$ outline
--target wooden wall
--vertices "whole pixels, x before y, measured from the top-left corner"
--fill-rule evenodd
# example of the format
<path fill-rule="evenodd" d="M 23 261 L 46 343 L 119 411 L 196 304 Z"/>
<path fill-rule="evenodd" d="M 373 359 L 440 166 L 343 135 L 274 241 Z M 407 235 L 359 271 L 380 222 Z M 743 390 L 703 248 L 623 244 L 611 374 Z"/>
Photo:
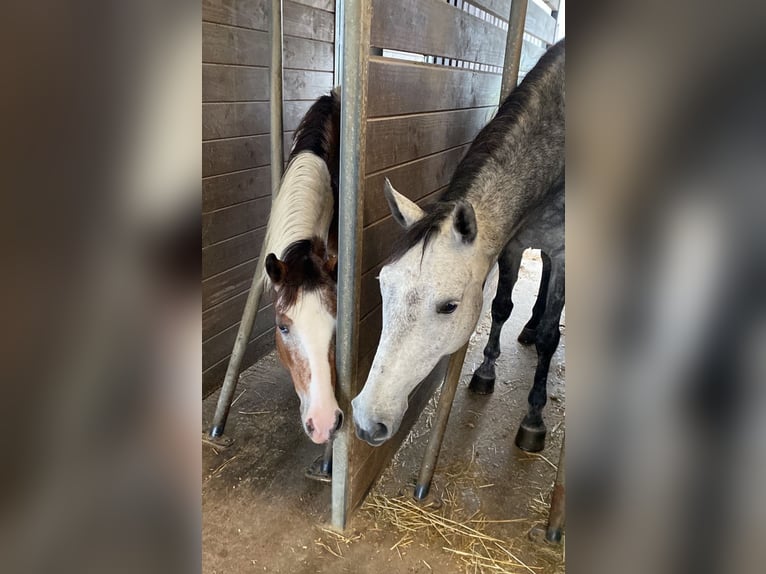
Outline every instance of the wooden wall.
<path fill-rule="evenodd" d="M 202 108 L 203 142 L 202 257 L 203 263 L 203 396 L 208 395 L 221 385 L 265 232 L 270 206 L 269 126 L 270 0 L 202 0 L 203 63 L 203 99 Z M 334 63 L 334 0 L 285 0 L 283 9 L 284 107 L 285 153 L 289 153 L 292 133 L 315 98 L 332 90 Z M 273 313 L 269 298 L 264 297 L 244 361 L 245 368 L 273 348 Z"/>

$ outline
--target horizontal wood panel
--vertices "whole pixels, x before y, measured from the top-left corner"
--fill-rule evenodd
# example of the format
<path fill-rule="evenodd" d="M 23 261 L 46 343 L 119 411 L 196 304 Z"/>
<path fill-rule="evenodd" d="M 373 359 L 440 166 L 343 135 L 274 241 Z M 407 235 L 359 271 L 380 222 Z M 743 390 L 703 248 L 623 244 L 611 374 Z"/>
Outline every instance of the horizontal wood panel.
<path fill-rule="evenodd" d="M 368 99 L 368 118 L 382 116 L 489 106 L 497 105 L 500 93 L 501 74 L 472 71 L 452 67 L 394 61 L 381 58 L 371 58 L 369 70 L 369 92 L 372 96 Z"/>
<path fill-rule="evenodd" d="M 511 4 L 512 0 L 465 0 L 470 2 L 470 3 L 496 15 L 497 16 L 507 21 L 509 17 Z M 529 4 L 533 3 L 529 0 Z"/>
<path fill-rule="evenodd" d="M 283 105 L 284 114 L 283 117 L 283 127 L 285 131 L 294 132 L 297 128 L 310 107 L 314 104 L 314 99 L 303 101 L 285 101 Z"/>
<path fill-rule="evenodd" d="M 265 31 L 270 30 L 270 0 L 202 0 L 202 21 L 234 25 L 242 27 Z"/>
<path fill-rule="evenodd" d="M 259 336 L 248 344 L 244 353 L 242 363 L 244 368 L 251 365 L 274 348 L 274 328 Z M 227 369 L 229 356 L 227 356 L 211 367 L 203 372 L 202 396 L 205 398 L 221 387 Z M 203 347 L 203 356 L 206 350 Z"/>
<path fill-rule="evenodd" d="M 231 64 L 253 66 L 270 66 L 270 46 L 269 33 L 217 24 L 202 22 L 202 53 L 203 63 Z"/>
<path fill-rule="evenodd" d="M 285 69 L 283 75 L 283 91 L 285 100 L 315 100 L 319 97 L 329 93 L 333 87 L 333 72 L 328 72 L 305 70 L 293 70 Z M 290 128 L 285 127 L 286 130 Z"/>
<path fill-rule="evenodd" d="M 258 256 L 266 231 L 266 225 L 232 238 L 203 248 L 202 253 L 202 275 L 204 279 L 252 259 Z"/>
<path fill-rule="evenodd" d="M 202 143 L 203 159 L 203 167 L 202 171 L 203 177 L 222 174 L 266 165 L 269 163 L 269 134 L 263 135 L 212 141 Z"/>
<path fill-rule="evenodd" d="M 326 11 L 314 9 L 305 5 L 287 0 L 283 2 L 283 34 L 330 42 L 334 42 L 334 14 Z"/>
<path fill-rule="evenodd" d="M 231 326 L 239 323 L 244 309 L 249 289 L 240 294 L 224 301 L 218 305 L 207 310 L 202 313 L 202 335 L 203 341 L 208 339 L 223 331 Z M 259 313 L 272 304 L 272 296 L 270 289 L 264 291 L 259 306 Z"/>
<path fill-rule="evenodd" d="M 363 500 L 365 495 L 396 452 L 419 417 L 428 401 L 444 379 L 448 362 L 448 357 L 444 357 L 424 381 L 420 383 L 408 398 L 409 407 L 395 436 L 379 447 L 372 447 L 352 435 L 351 439 L 349 459 L 350 463 L 349 476 L 349 506 L 351 513 Z M 358 385 L 363 385 L 363 379 Z"/>
<path fill-rule="evenodd" d="M 257 259 L 253 259 L 202 281 L 202 306 L 203 312 L 208 309 L 249 289 L 251 284 L 257 263 Z"/>
<path fill-rule="evenodd" d="M 229 207 L 202 215 L 202 243 L 204 247 L 266 225 L 268 221 L 271 202 L 271 196 L 268 196 Z"/>
<path fill-rule="evenodd" d="M 334 44 L 330 43 L 289 36 L 285 36 L 283 46 L 283 59 L 284 67 L 296 69 L 324 71 L 333 72 L 334 50 Z"/>
<path fill-rule="evenodd" d="M 406 0 L 399 2 L 393 2 L 389 0 L 373 0 L 373 13 L 371 33 L 371 45 L 380 48 L 386 48 L 466 60 L 499 66 L 503 65 L 504 57 L 506 33 L 499 28 L 441 0 Z"/>
<path fill-rule="evenodd" d="M 369 313 L 360 321 L 359 328 L 359 334 L 358 355 L 363 356 L 375 350 L 378 344 L 382 327 L 382 308 L 379 306 Z"/>
<path fill-rule="evenodd" d="M 202 103 L 202 125 L 203 141 L 213 139 L 227 138 L 265 134 L 269 132 L 270 123 L 269 102 L 241 102 L 237 103 Z"/>
<path fill-rule="evenodd" d="M 335 13 L 335 0 L 294 0 L 295 3 L 320 9 L 330 12 Z"/>
<path fill-rule="evenodd" d="M 546 51 L 546 49 L 536 45 L 525 39 L 523 43 L 520 65 L 520 73 L 526 74 L 534 67 L 540 58 Z"/>
<path fill-rule="evenodd" d="M 422 114 L 417 115 L 368 121 L 366 148 L 366 169 L 368 174 L 421 157 L 464 144 L 473 140 L 480 130 L 489 120 L 494 112 L 494 108 L 476 108 L 463 110 Z"/>
<path fill-rule="evenodd" d="M 531 0 L 528 3 L 525 24 L 525 32 L 537 37 L 549 43 L 552 43 L 555 35 L 556 21 L 541 7 Z"/>
<path fill-rule="evenodd" d="M 230 356 L 232 349 L 239 327 L 239 321 L 221 332 L 203 341 L 203 370 L 208 369 L 224 358 Z M 273 306 L 268 306 L 257 314 L 250 340 L 254 340 L 259 336 L 269 331 L 273 331 L 275 323 L 274 312 Z"/>
<path fill-rule="evenodd" d="M 202 69 L 202 92 L 203 102 L 262 101 L 269 101 L 269 68 L 256 68 L 203 64 Z"/>
<path fill-rule="evenodd" d="M 385 178 L 388 178 L 397 190 L 412 200 L 416 201 L 437 190 L 447 186 L 458 164 L 468 149 L 469 143 L 461 146 L 421 158 L 411 162 L 388 169 L 366 178 L 364 204 L 364 225 L 367 226 L 389 215 L 390 211 L 383 192 Z"/>
<path fill-rule="evenodd" d="M 363 242 L 362 273 L 365 273 L 387 258 L 391 252 L 396 239 L 401 235 L 402 229 L 395 220 L 389 216 L 364 229 L 363 234 Z M 433 202 L 441 195 L 437 191 L 417 201 L 418 205 L 424 207 Z"/>
<path fill-rule="evenodd" d="M 270 180 L 270 165 L 261 167 L 217 176 L 202 178 L 202 213 L 215 210 L 260 197 L 271 195 Z"/>

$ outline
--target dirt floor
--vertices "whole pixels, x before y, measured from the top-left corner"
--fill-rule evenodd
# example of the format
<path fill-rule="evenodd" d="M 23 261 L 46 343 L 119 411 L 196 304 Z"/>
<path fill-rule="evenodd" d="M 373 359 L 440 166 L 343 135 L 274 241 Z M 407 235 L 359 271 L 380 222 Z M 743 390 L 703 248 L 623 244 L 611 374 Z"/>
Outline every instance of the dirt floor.
<path fill-rule="evenodd" d="M 248 572 L 401 574 L 415 572 L 519 572 L 564 573 L 564 545 L 550 546 L 529 540 L 530 528 L 544 524 L 564 432 L 565 340 L 563 322 L 561 344 L 553 359 L 549 379 L 549 401 L 544 415 L 549 432 L 545 450 L 539 455 L 526 454 L 512 445 L 517 426 L 524 413 L 536 362 L 535 349 L 520 346 L 515 339 L 531 313 L 542 265 L 536 251 L 526 252 L 514 294 L 515 309 L 503 332 L 495 394 L 477 397 L 466 390 L 473 370 L 480 362 L 490 323 L 488 310 L 472 338 L 433 483 L 435 505 L 421 509 L 412 503 L 411 493 L 433 417 L 435 397 L 342 536 L 329 530 L 330 485 L 304 478 L 304 470 L 322 451 L 301 432 L 297 399 L 288 376 L 272 353 L 242 375 L 226 431 L 237 442 L 227 450 L 219 452 L 203 445 L 203 572 L 210 574 Z M 203 403 L 203 423 L 210 422 L 217 398 L 215 393 Z"/>

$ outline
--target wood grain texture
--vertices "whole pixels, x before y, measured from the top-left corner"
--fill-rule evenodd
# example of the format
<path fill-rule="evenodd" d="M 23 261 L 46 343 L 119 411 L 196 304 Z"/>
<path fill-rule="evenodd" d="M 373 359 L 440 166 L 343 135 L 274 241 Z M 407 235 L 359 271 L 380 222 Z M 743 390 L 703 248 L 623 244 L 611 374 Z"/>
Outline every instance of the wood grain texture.
<path fill-rule="evenodd" d="M 261 101 L 268 101 L 269 95 L 269 68 L 239 67 L 222 65 L 202 64 L 202 90 L 203 102 Z"/>
<path fill-rule="evenodd" d="M 283 35 L 294 36 L 328 42 L 334 42 L 334 31 L 335 17 L 333 13 L 312 8 L 289 0 L 284 0 L 283 5 Z"/>
<path fill-rule="evenodd" d="M 202 248 L 232 237 L 266 225 L 268 220 L 272 197 L 268 196 L 239 204 L 202 215 Z"/>
<path fill-rule="evenodd" d="M 241 102 L 237 103 L 202 103 L 202 125 L 203 141 L 214 139 L 248 136 L 264 134 L 269 132 L 270 115 L 268 102 Z"/>
<path fill-rule="evenodd" d="M 405 164 L 393 167 L 366 178 L 364 208 L 364 225 L 367 226 L 391 214 L 383 192 L 384 182 L 387 177 L 396 189 L 413 201 L 417 201 L 435 191 L 444 188 L 449 182 L 455 169 L 469 147 L 469 143 L 461 146 L 421 158 Z"/>
<path fill-rule="evenodd" d="M 479 72 L 444 66 L 395 61 L 385 58 L 371 58 L 369 70 L 369 89 L 371 96 L 368 105 L 368 118 L 383 116 L 489 106 L 496 105 L 500 93 L 501 75 L 487 72 Z"/>
<path fill-rule="evenodd" d="M 381 446 L 377 447 L 372 447 L 354 437 L 351 438 L 350 453 L 350 480 L 349 507 L 351 512 L 359 506 L 372 485 L 383 470 L 388 464 L 420 415 L 428 401 L 443 380 L 448 362 L 448 357 L 444 357 L 437 365 L 432 372 L 409 396 L 409 407 L 395 436 Z"/>
<path fill-rule="evenodd" d="M 371 46 L 466 60 L 499 66 L 503 66 L 506 34 L 499 28 L 441 0 L 405 0 L 398 2 L 387 0 L 373 0 L 373 15 L 371 35 Z"/>
<path fill-rule="evenodd" d="M 239 323 L 245 304 L 248 294 L 247 290 L 245 292 L 224 301 L 214 307 L 205 310 L 202 314 L 202 334 L 203 341 L 212 337 L 235 324 Z M 259 307 L 259 311 L 268 307 L 272 304 L 272 296 L 268 289 L 263 294 Z"/>
<path fill-rule="evenodd" d="M 283 76 L 283 91 L 285 100 L 315 100 L 319 97 L 329 93 L 333 87 L 333 72 L 328 72 L 301 70 L 293 70 L 285 69 Z M 285 125 L 284 130 L 290 129 Z"/>
<path fill-rule="evenodd" d="M 203 22 L 209 22 L 233 25 L 257 30 L 266 31 L 270 29 L 270 0 L 202 0 L 202 18 Z"/>
<path fill-rule="evenodd" d="M 366 173 L 368 174 L 431 154 L 470 142 L 494 114 L 494 107 L 461 110 L 421 114 L 403 117 L 369 120 L 366 144 Z"/>
<path fill-rule="evenodd" d="M 204 142 L 202 146 L 203 167 L 202 172 L 203 177 L 222 174 L 235 171 L 249 169 L 269 164 L 269 134 Z"/>
<path fill-rule="evenodd" d="M 506 21 L 508 21 L 510 10 L 512 0 L 467 0 L 471 3 L 501 18 Z"/>
<path fill-rule="evenodd" d="M 316 8 L 327 11 L 333 13 L 335 12 L 335 0 L 294 0 L 295 3 Z"/>
<path fill-rule="evenodd" d="M 283 47 L 283 62 L 285 68 L 289 68 L 307 70 L 326 71 L 333 72 L 334 50 L 334 44 L 331 43 L 290 36 L 285 36 Z"/>
<path fill-rule="evenodd" d="M 208 309 L 230 298 L 240 294 L 248 290 L 251 284 L 257 263 L 257 259 L 253 259 L 211 277 L 202 281 L 202 307 L 203 311 Z"/>
<path fill-rule="evenodd" d="M 254 362 L 274 348 L 274 329 L 272 328 L 257 337 L 248 344 L 242 360 L 243 368 L 253 364 Z M 228 355 L 203 372 L 202 396 L 205 398 L 221 387 L 226 371 L 230 354 Z M 203 356 L 205 351 L 203 347 Z"/>
<path fill-rule="evenodd" d="M 203 63 L 232 64 L 250 66 L 270 66 L 270 41 L 268 32 L 251 30 L 218 24 L 203 22 L 202 27 L 202 53 Z"/>
<path fill-rule="evenodd" d="M 243 305 L 239 312 L 235 323 L 222 331 L 206 339 L 203 339 L 203 370 L 207 369 L 215 365 L 220 360 L 230 356 L 239 327 Z M 275 324 L 274 311 L 273 307 L 270 305 L 258 312 L 251 335 L 250 341 L 271 330 L 272 332 Z"/>
<path fill-rule="evenodd" d="M 202 275 L 204 279 L 257 257 L 259 253 L 266 231 L 266 226 L 258 228 L 203 248 L 202 253 Z"/>
<path fill-rule="evenodd" d="M 553 43 L 555 33 L 556 23 L 555 19 L 550 16 L 543 8 L 530 0 L 528 3 L 525 24 L 525 32 L 543 40 L 549 44 Z"/>
<path fill-rule="evenodd" d="M 545 53 L 546 49 L 536 45 L 526 39 L 523 42 L 519 72 L 520 70 L 520 76 L 527 73 L 534 67 L 541 56 Z"/>
<path fill-rule="evenodd" d="M 208 212 L 230 206 L 239 203 L 270 195 L 271 191 L 270 184 L 270 166 L 268 166 L 215 176 L 202 178 L 202 212 Z"/>

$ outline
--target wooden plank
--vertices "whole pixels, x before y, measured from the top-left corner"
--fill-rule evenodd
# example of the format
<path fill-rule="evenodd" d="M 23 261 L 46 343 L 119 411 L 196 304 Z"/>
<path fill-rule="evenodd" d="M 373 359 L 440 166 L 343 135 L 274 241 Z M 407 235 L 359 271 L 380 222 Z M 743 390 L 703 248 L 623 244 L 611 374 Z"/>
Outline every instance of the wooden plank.
<path fill-rule="evenodd" d="M 239 327 L 239 321 L 221 332 L 203 341 L 202 345 L 203 355 L 203 371 L 213 366 L 218 362 L 226 357 L 230 356 L 232 349 Z M 275 323 L 273 306 L 268 306 L 257 314 L 250 340 L 254 340 L 259 336 L 269 331 L 273 332 Z"/>
<path fill-rule="evenodd" d="M 326 71 L 333 72 L 334 56 L 334 44 L 330 43 L 289 36 L 285 36 L 283 47 L 283 60 L 285 68 L 308 70 Z"/>
<path fill-rule="evenodd" d="M 531 0 L 528 3 L 525 24 L 525 32 L 543 40 L 549 44 L 553 43 L 555 34 L 556 22 L 554 18 L 552 18 L 548 12 Z"/>
<path fill-rule="evenodd" d="M 479 7 L 488 12 L 492 13 L 506 21 L 508 21 L 510 10 L 512 0 L 467 0 L 472 4 Z"/>
<path fill-rule="evenodd" d="M 333 89 L 333 76 L 332 72 L 326 72 L 306 70 L 293 70 L 285 69 L 283 75 L 283 88 L 285 100 L 315 100 L 322 95 L 328 94 Z M 285 126 L 285 130 L 289 129 Z"/>
<path fill-rule="evenodd" d="M 202 64 L 202 90 L 203 102 L 220 102 L 269 100 L 269 70 L 265 68 L 239 67 L 220 65 Z"/>
<path fill-rule="evenodd" d="M 384 178 L 389 178 L 395 188 L 412 200 L 417 201 L 435 191 L 444 188 L 449 182 L 455 169 L 469 147 L 469 143 L 461 146 L 421 158 L 405 164 L 396 166 L 366 178 L 364 205 L 364 225 L 367 226 L 391 214 L 383 192 Z"/>
<path fill-rule="evenodd" d="M 270 0 L 202 0 L 202 22 L 209 22 L 233 25 L 257 30 L 268 31 L 270 27 Z"/>
<path fill-rule="evenodd" d="M 204 279 L 257 257 L 259 253 L 266 231 L 266 225 L 221 242 L 202 248 L 202 275 Z"/>
<path fill-rule="evenodd" d="M 274 347 L 274 328 L 264 333 L 249 343 L 243 356 L 242 367 L 242 371 L 253 364 L 260 358 L 270 352 Z M 203 372 L 203 378 L 202 393 L 203 399 L 211 394 L 216 390 L 221 387 L 228 364 L 229 356 L 227 356 L 211 367 Z"/>
<path fill-rule="evenodd" d="M 217 176 L 202 178 L 202 211 L 207 212 L 226 207 L 239 203 L 270 195 L 271 191 L 270 184 L 270 166 L 261 167 Z"/>
<path fill-rule="evenodd" d="M 270 120 L 268 102 L 240 102 L 236 103 L 202 103 L 202 127 L 203 141 L 215 139 L 257 135 L 268 133 Z"/>
<path fill-rule="evenodd" d="M 362 273 L 364 274 L 388 257 L 393 246 L 394 239 L 400 236 L 401 232 L 401 228 L 392 217 L 389 216 L 364 229 L 363 234 L 363 238 Z M 439 195 L 437 191 L 423 198 L 416 203 L 423 207 L 436 200 Z"/>
<path fill-rule="evenodd" d="M 534 44 L 528 40 L 524 40 L 523 43 L 520 64 L 520 75 L 528 73 L 536 64 L 539 59 L 546 51 L 546 49 Z"/>
<path fill-rule="evenodd" d="M 269 33 L 217 24 L 202 22 L 202 63 L 230 64 L 252 66 L 268 66 L 270 62 L 270 46 Z"/>
<path fill-rule="evenodd" d="M 497 102 L 500 94 L 501 74 L 473 71 L 443 66 L 397 61 L 381 58 L 370 58 L 369 81 L 370 99 L 368 103 L 368 118 L 393 115 L 477 107 L 494 106 Z"/>
<path fill-rule="evenodd" d="M 294 0 L 296 3 L 320 9 L 328 12 L 335 13 L 335 0 Z"/>
<path fill-rule="evenodd" d="M 204 247 L 266 225 L 268 220 L 272 197 L 268 196 L 239 204 L 202 215 L 202 243 Z"/>
<path fill-rule="evenodd" d="M 446 372 L 448 357 L 444 357 L 437 365 L 432 372 L 409 396 L 409 407 L 404 417 L 399 430 L 395 436 L 381 446 L 373 448 L 355 437 L 351 438 L 351 450 L 349 458 L 351 464 L 349 484 L 350 489 L 349 500 L 349 507 L 351 511 L 360 505 L 372 485 L 389 462 L 400 446 L 419 417 L 423 409 L 434 392 L 440 386 Z"/>
<path fill-rule="evenodd" d="M 247 290 L 242 293 L 223 302 L 207 310 L 202 313 L 202 335 L 203 341 L 208 339 L 236 324 L 240 321 L 249 290 Z M 264 309 L 272 305 L 272 295 L 268 289 L 263 295 L 259 307 L 259 314 Z"/>
<path fill-rule="evenodd" d="M 494 113 L 495 107 L 487 107 L 443 112 L 429 113 L 403 117 L 369 120 L 366 144 L 366 173 L 368 174 L 421 157 L 464 144 L 473 140 L 483 126 L 487 123 Z"/>
<path fill-rule="evenodd" d="M 289 101 L 285 101 L 283 107 L 283 128 L 287 131 L 291 132 L 295 131 L 308 110 L 314 102 L 312 98 L 311 100 Z"/>
<path fill-rule="evenodd" d="M 203 311 L 239 294 L 248 290 L 252 282 L 253 276 L 258 259 L 253 259 L 207 279 L 202 281 L 202 307 Z"/>
<path fill-rule="evenodd" d="M 287 0 L 283 4 L 283 34 L 287 36 L 295 36 L 328 42 L 334 42 L 334 33 L 335 17 L 333 13 L 316 9 Z"/>
<path fill-rule="evenodd" d="M 371 33 L 371 46 L 466 60 L 499 66 L 503 66 L 506 34 L 503 30 L 462 10 L 447 4 L 442 0 L 426 0 L 393 2 L 389 0 L 373 0 L 373 17 Z"/>
<path fill-rule="evenodd" d="M 263 166 L 269 164 L 269 134 L 204 142 L 202 146 L 203 156 L 203 166 L 202 173 L 203 177 L 215 175 Z"/>

